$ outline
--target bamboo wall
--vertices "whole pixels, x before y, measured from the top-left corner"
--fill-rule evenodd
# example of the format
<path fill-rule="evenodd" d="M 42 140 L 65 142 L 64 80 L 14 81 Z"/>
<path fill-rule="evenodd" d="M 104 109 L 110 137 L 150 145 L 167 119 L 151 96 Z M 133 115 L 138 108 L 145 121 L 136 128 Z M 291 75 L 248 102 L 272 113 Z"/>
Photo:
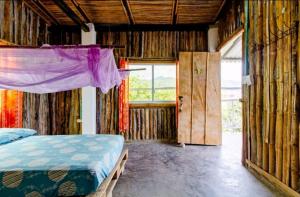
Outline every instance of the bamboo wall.
<path fill-rule="evenodd" d="M 248 49 L 247 60 L 244 59 L 244 63 L 248 63 L 249 67 L 245 68 L 243 72 L 250 75 L 252 83 L 250 86 L 243 84 L 243 157 L 242 162 L 250 166 L 253 164 L 257 166 L 265 172 L 294 190 L 299 191 L 299 140 L 300 92 L 300 64 L 299 7 L 300 1 L 288 0 L 253 0 L 249 1 L 249 22 Z M 225 41 L 242 27 L 243 13 L 242 15 L 242 21 L 237 14 L 241 8 L 239 8 L 240 0 L 228 1 L 218 23 L 219 29 L 219 39 L 221 43 Z"/>
<path fill-rule="evenodd" d="M 299 142 L 300 88 L 300 54 L 299 1 L 285 0 L 255 0 L 249 2 L 249 40 L 248 44 L 249 52 L 248 56 L 249 68 L 249 73 L 253 82 L 249 87 L 243 86 L 243 96 L 244 104 L 243 111 L 244 127 L 243 131 L 246 137 L 246 141 L 244 141 L 244 157 L 283 183 L 295 190 L 299 189 L 298 185 L 299 179 Z"/>

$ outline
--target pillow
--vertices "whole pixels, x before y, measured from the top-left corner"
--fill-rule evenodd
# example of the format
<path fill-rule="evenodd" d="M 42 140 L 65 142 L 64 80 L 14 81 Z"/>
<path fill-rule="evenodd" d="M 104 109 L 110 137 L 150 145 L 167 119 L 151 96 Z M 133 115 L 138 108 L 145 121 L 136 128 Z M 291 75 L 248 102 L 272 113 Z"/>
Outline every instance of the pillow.
<path fill-rule="evenodd" d="M 22 128 L 0 128 L 0 145 L 9 143 L 20 139 L 34 135 L 38 134 L 37 133 L 35 130 Z"/>

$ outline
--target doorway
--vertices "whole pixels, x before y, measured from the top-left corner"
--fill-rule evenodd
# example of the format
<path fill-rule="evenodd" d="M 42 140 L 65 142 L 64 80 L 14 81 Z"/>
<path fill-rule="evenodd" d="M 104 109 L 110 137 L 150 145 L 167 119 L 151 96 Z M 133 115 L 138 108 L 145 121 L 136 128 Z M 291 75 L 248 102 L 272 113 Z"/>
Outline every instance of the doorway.
<path fill-rule="evenodd" d="M 242 148 L 242 104 L 240 101 L 242 97 L 242 33 L 240 35 L 234 38 L 227 43 L 221 50 L 221 90 L 222 112 L 222 129 L 223 145 L 229 148 L 234 152 L 238 150 L 236 155 L 241 156 L 240 151 Z"/>

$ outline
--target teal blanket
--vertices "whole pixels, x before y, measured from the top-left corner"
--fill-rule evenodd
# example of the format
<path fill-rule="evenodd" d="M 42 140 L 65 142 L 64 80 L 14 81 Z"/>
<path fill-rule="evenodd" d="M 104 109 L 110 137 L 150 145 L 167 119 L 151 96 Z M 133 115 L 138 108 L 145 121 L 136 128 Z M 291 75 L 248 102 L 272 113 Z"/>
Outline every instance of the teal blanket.
<path fill-rule="evenodd" d="M 29 136 L 23 138 L 19 138 L 12 142 L 0 145 L 0 196 L 10 197 L 20 197 L 24 196 L 28 197 L 68 196 L 75 196 L 86 195 L 96 191 L 101 182 L 107 177 L 114 167 L 123 149 L 124 141 L 123 136 L 109 135 L 73 135 L 69 136 Z"/>

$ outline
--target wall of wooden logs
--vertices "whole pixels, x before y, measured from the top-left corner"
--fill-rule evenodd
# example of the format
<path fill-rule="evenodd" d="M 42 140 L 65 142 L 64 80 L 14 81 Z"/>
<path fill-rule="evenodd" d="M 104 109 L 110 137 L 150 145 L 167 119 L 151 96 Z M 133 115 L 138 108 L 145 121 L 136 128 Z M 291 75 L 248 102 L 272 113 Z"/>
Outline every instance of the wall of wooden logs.
<path fill-rule="evenodd" d="M 142 105 L 131 105 L 129 113 L 129 121 L 130 119 L 129 127 L 129 131 L 124 134 L 125 140 L 162 140 L 173 141 L 177 138 L 176 121 L 176 109 L 175 104 L 165 104 L 155 106 L 155 105 L 150 107 L 146 107 Z"/>
<path fill-rule="evenodd" d="M 129 31 L 125 32 L 98 32 L 97 42 L 101 44 L 107 44 L 124 45 L 126 49 L 115 49 L 116 61 L 120 56 L 143 60 L 148 59 L 175 60 L 179 51 L 207 51 L 207 37 L 205 29 L 204 31 L 161 31 L 133 32 Z M 77 122 L 80 117 L 80 104 L 81 90 L 74 90 L 58 93 L 41 95 L 24 93 L 23 111 L 23 127 L 32 128 L 37 130 L 42 134 L 72 134 L 81 133 L 81 125 Z M 4 22 L 1 27 L 1 38 L 16 44 L 38 46 L 45 43 L 54 44 L 80 44 L 80 32 L 76 30 L 55 29 L 51 32 L 47 32 L 47 24 L 37 15 L 28 8 L 26 4 L 15 0 L 8 0 L 4 1 L 0 1 L 0 9 L 4 12 L 0 12 L 0 17 Z M 97 105 L 99 106 L 97 116 L 98 133 L 118 133 L 118 105 L 117 101 L 118 95 L 117 87 L 104 95 L 97 89 Z M 157 136 L 165 136 L 160 134 Z M 175 119 L 176 117 L 169 117 Z"/>
<path fill-rule="evenodd" d="M 207 32 L 203 31 L 155 31 L 133 32 L 129 31 L 125 32 L 98 32 L 97 39 L 97 43 L 104 45 L 120 45 L 126 47 L 123 49 L 115 49 L 116 62 L 121 57 L 127 57 L 135 60 L 136 61 L 146 61 L 159 60 L 163 61 L 168 60 L 176 60 L 179 51 L 207 51 Z M 172 124 L 166 128 L 173 130 L 161 131 L 161 124 L 165 124 L 164 117 L 174 123 L 176 117 L 174 114 L 175 106 L 171 109 L 170 107 L 150 108 L 146 107 L 142 108 L 140 107 L 136 110 L 130 110 L 130 117 L 135 117 L 140 116 L 138 120 L 144 122 L 133 122 L 130 120 L 131 125 L 129 131 L 125 135 L 126 140 L 142 140 L 147 139 L 151 140 L 170 139 L 170 138 L 175 139 L 176 126 Z M 107 94 L 102 94 L 98 88 L 97 91 L 97 133 L 119 134 L 118 123 L 118 89 L 116 88 L 110 90 Z M 53 29 L 50 33 L 50 43 L 58 44 L 60 43 L 79 44 L 80 32 L 69 31 L 62 29 Z M 151 111 L 153 118 L 152 121 L 157 120 L 150 129 L 152 128 L 151 132 L 156 133 L 156 135 L 152 134 L 149 134 L 149 138 L 142 137 L 141 125 L 146 125 L 146 119 L 142 113 L 138 113 L 139 110 Z M 68 128 L 63 127 L 61 131 L 66 131 Z M 139 124 L 136 128 L 134 124 Z M 169 112 L 164 114 L 165 110 Z M 139 134 L 133 135 L 134 132 Z M 61 95 L 65 93 L 57 93 Z M 156 113 L 152 113 L 154 109 Z"/>
<path fill-rule="evenodd" d="M 232 35 L 241 28 L 243 28 L 242 24 L 244 19 L 244 0 L 227 0 L 219 16 L 219 19 L 217 23 L 219 36 L 219 44 L 221 45 Z"/>
<path fill-rule="evenodd" d="M 207 30 L 199 30 L 197 31 L 144 31 L 104 32 L 98 32 L 97 42 L 104 45 L 109 44 L 120 45 L 124 45 L 126 49 L 115 49 L 116 61 L 120 57 L 128 57 L 137 60 L 145 61 L 149 60 L 158 59 L 162 61 L 167 60 L 176 60 L 179 51 L 207 51 Z M 80 104 L 81 90 L 75 90 L 58 93 L 40 95 L 34 94 L 24 93 L 23 111 L 23 127 L 32 128 L 37 130 L 42 134 L 74 134 L 81 133 L 81 124 L 77 122 L 80 117 Z M 73 29 L 68 30 L 62 29 L 48 32 L 46 23 L 28 7 L 23 1 L 11 0 L 0 1 L 0 19 L 5 22 L 1 24 L 0 33 L 0 38 L 16 44 L 38 46 L 45 43 L 54 44 L 80 44 L 80 32 Z M 174 125 L 175 119 L 174 112 L 175 108 L 146 108 L 134 109 L 130 110 L 130 116 L 136 117 L 139 116 L 138 120 L 144 122 L 137 122 L 137 128 L 132 125 L 130 130 L 126 139 L 164 139 L 175 138 L 176 129 Z M 97 111 L 97 133 L 118 133 L 118 92 L 116 87 L 107 94 L 103 94 L 97 89 Z M 149 128 L 149 136 L 143 134 L 143 126 L 148 116 L 140 112 L 140 110 L 149 112 L 149 119 L 153 116 L 153 126 Z M 161 130 L 165 125 L 168 130 Z M 170 120 L 169 124 L 164 120 Z M 141 133 L 135 135 L 130 133 Z"/>
<path fill-rule="evenodd" d="M 116 53 L 117 55 L 125 57 L 144 60 L 151 59 L 171 59 L 176 60 L 179 51 L 207 51 L 207 30 L 198 31 L 138 31 L 116 32 L 98 32 L 97 41 L 98 43 L 106 45 L 109 44 L 126 46 L 126 49 L 117 50 Z"/>
<path fill-rule="evenodd" d="M 96 116 L 97 128 L 96 126 L 97 133 L 102 134 L 119 134 L 118 121 L 118 109 L 119 111 L 118 104 L 118 88 L 116 87 L 112 89 L 106 94 L 103 94 L 99 88 L 98 87 L 96 92 L 97 96 L 96 101 L 97 108 L 96 112 Z"/>
<path fill-rule="evenodd" d="M 80 111 L 81 89 L 76 89 L 76 90 L 60 92 L 56 93 L 48 94 L 41 94 L 43 95 L 28 93 L 24 93 L 23 112 L 23 126 L 27 128 L 32 128 L 38 130 L 42 134 L 52 135 L 73 134 L 81 134 L 81 125 L 78 121 L 80 118 Z M 53 45 L 66 44 L 80 44 L 80 36 L 79 32 L 66 31 L 62 31 L 59 33 L 54 34 L 49 32 L 49 43 Z"/>
<path fill-rule="evenodd" d="M 0 23 L 0 38 L 14 44 L 21 45 L 31 45 L 35 46 L 47 42 L 48 38 L 47 24 L 22 1 L 14 0 L 6 0 L 4 1 L 0 1 L 0 21 L 4 21 Z"/>
<path fill-rule="evenodd" d="M 41 134 L 73 134 L 80 133 L 81 125 L 77 121 L 80 117 L 80 90 L 73 90 L 75 91 L 70 91 L 53 94 L 43 94 L 43 95 L 24 93 L 23 96 L 23 127 L 36 129 Z M 32 11 L 24 1 L 14 0 L 6 0 L 4 1 L 0 1 L 0 21 L 4 21 L 0 25 L 0 38 L 16 45 L 22 45 L 39 46 L 45 43 L 56 44 L 75 44 L 80 42 L 80 35 L 72 32 L 61 32 L 61 34 L 54 36 L 50 36 L 45 21 Z"/>
<path fill-rule="evenodd" d="M 121 45 L 125 46 L 125 49 L 115 49 L 115 55 L 117 60 L 120 57 L 127 57 L 136 61 L 146 61 L 161 60 L 159 61 L 172 60 L 175 62 L 179 51 L 207 51 L 207 31 L 155 31 L 133 32 L 129 31 L 127 32 L 98 32 L 97 41 L 99 44 L 106 45 Z M 176 139 L 176 124 L 175 107 L 156 107 L 140 106 L 137 108 L 131 107 L 129 116 L 130 122 L 130 127 L 128 132 L 124 136 L 126 140 L 172 140 Z M 101 94 L 100 90 L 97 90 L 97 117 L 97 133 L 118 133 L 118 101 L 116 100 L 118 97 L 118 90 L 115 88 L 105 95 Z"/>

